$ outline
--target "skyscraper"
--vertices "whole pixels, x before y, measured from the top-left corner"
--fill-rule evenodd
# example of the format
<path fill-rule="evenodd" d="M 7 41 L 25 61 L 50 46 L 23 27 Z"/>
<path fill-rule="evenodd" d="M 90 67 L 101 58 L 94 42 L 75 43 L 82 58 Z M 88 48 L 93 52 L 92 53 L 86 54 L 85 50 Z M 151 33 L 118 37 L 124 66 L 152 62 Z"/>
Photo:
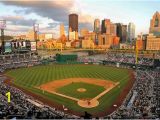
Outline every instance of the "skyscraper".
<path fill-rule="evenodd" d="M 74 41 L 74 40 L 78 39 L 78 15 L 76 14 L 70 14 L 69 17 L 69 28 L 68 33 L 69 31 L 68 38 L 69 36 L 68 40 Z"/>
<path fill-rule="evenodd" d="M 125 43 L 127 39 L 127 25 L 124 25 L 120 23 L 117 23 L 116 25 L 117 29 L 116 27 L 117 36 L 120 37 L 120 43 Z"/>
<path fill-rule="evenodd" d="M 101 32 L 102 34 L 106 33 L 104 34 L 109 34 L 115 36 L 116 36 L 116 24 L 113 23 L 109 20 L 111 19 L 104 19 L 103 21 L 102 19 Z"/>
<path fill-rule="evenodd" d="M 117 27 L 116 29 L 116 24 L 113 24 L 113 22 L 110 26 L 110 34 L 114 36 L 116 36 L 116 31 Z"/>
<path fill-rule="evenodd" d="M 160 13 L 158 12 L 156 12 L 153 16 L 151 20 L 150 21 L 150 28 L 149 32 L 154 34 L 156 36 L 160 36 Z"/>
<path fill-rule="evenodd" d="M 95 19 L 94 24 L 94 31 L 95 33 L 99 33 L 100 31 L 100 20 L 99 19 Z"/>
<path fill-rule="evenodd" d="M 127 40 L 127 25 L 122 25 L 122 43 L 125 43 Z"/>
<path fill-rule="evenodd" d="M 78 32 L 78 15 L 76 14 L 70 14 L 69 17 L 69 29 L 71 29 L 72 33 L 73 31 Z"/>
<path fill-rule="evenodd" d="M 160 50 L 160 13 L 158 12 L 156 12 L 153 16 L 150 22 L 150 27 L 149 31 L 150 33 L 147 37 L 146 46 L 146 50 Z"/>
<path fill-rule="evenodd" d="M 94 24 L 94 30 L 95 36 L 94 41 L 95 45 L 98 45 L 98 36 L 100 33 L 100 20 L 99 19 L 95 19 Z"/>
<path fill-rule="evenodd" d="M 62 22 L 60 25 L 60 36 L 61 38 L 64 34 L 65 36 L 65 32 L 64 25 Z"/>
<path fill-rule="evenodd" d="M 129 23 L 128 28 L 128 38 L 129 42 L 132 42 L 135 38 L 135 27 L 134 23 Z"/>
<path fill-rule="evenodd" d="M 102 35 L 103 33 L 110 34 L 110 23 L 111 25 L 110 19 L 104 19 L 103 21 L 102 19 L 101 30 Z"/>

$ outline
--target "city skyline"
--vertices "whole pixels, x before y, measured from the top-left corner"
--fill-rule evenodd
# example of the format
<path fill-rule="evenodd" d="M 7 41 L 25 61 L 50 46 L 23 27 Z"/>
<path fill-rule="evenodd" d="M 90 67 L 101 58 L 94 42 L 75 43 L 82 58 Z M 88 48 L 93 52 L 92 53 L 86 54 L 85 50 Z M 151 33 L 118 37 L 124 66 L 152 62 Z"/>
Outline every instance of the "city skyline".
<path fill-rule="evenodd" d="M 18 1 L 0 1 L 0 8 L 1 6 L 0 17 L 2 19 L 6 19 L 7 21 L 7 27 L 5 33 L 14 35 L 19 34 L 23 34 L 31 29 L 34 22 L 36 22 L 40 24 L 40 31 L 43 32 L 47 32 L 54 33 L 55 36 L 59 36 L 59 29 L 60 23 L 64 23 L 65 31 L 67 34 L 68 26 L 68 15 L 71 13 L 77 13 L 79 16 L 79 29 L 83 28 L 87 28 L 91 31 L 95 30 L 94 29 L 94 21 L 97 17 L 102 22 L 103 19 L 109 19 L 114 23 L 122 23 L 128 25 L 129 22 L 133 22 L 136 26 L 136 35 L 141 33 L 139 32 L 148 33 L 149 31 L 150 19 L 155 12 L 160 10 L 158 8 L 160 4 L 157 0 L 149 1 L 151 0 L 135 0 L 137 1 L 129 0 L 113 0 L 115 1 L 107 0 L 109 1 L 101 0 L 93 0 L 84 0 L 86 1 L 78 0 L 68 0 L 66 1 L 62 0 L 61 2 L 54 0 L 56 1 L 48 1 L 44 3 L 44 1 L 24 1 L 20 0 Z"/>

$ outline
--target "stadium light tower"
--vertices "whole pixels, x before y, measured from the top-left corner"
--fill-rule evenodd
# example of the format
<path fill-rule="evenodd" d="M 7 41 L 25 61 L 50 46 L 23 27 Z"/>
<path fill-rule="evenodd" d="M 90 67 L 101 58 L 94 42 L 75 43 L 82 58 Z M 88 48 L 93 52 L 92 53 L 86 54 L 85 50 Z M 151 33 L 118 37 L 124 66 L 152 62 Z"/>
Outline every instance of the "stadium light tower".
<path fill-rule="evenodd" d="M 37 51 L 37 47 L 38 35 L 37 33 L 39 32 L 39 24 L 35 23 L 34 23 L 33 27 L 34 33 L 34 39 L 36 42 L 36 49 Z"/>
<path fill-rule="evenodd" d="M 1 44 L 2 42 L 1 47 L 1 52 L 4 53 L 4 30 L 6 27 L 6 20 L 0 20 L 0 24 L 1 34 Z"/>

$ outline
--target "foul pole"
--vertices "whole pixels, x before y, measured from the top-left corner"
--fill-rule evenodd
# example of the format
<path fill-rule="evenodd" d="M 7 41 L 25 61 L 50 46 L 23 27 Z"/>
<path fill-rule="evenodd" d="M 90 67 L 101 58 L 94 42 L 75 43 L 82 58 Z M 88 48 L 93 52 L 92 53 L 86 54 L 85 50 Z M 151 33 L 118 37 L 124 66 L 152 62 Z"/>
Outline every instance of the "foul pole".
<path fill-rule="evenodd" d="M 136 66 L 138 63 L 138 52 L 139 54 L 138 47 L 138 43 L 136 39 L 136 45 L 135 52 L 135 56 Z"/>

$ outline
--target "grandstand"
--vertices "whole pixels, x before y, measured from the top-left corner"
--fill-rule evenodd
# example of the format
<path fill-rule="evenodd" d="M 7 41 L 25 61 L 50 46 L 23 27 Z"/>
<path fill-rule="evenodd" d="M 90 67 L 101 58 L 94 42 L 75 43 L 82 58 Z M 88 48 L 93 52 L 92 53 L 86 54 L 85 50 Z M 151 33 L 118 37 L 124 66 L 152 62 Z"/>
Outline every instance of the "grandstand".
<path fill-rule="evenodd" d="M 78 116 L 74 114 L 70 114 L 63 111 L 59 110 L 55 107 L 49 106 L 42 102 L 38 99 L 34 99 L 33 97 L 14 87 L 7 84 L 7 77 L 2 74 L 7 70 L 26 67 L 30 67 L 43 64 L 43 59 L 36 55 L 29 53 L 21 54 L 0 55 L 0 73 L 1 71 L 0 80 L 0 120 L 5 118 L 9 119 L 13 118 L 28 119 L 59 119 L 61 118 L 66 119 L 66 118 L 70 119 L 75 118 L 73 119 L 78 119 L 83 116 Z M 126 119 L 132 119 L 130 118 L 141 119 L 143 118 L 148 119 L 155 119 L 160 117 L 160 89 L 160 73 L 156 62 L 152 59 L 147 58 L 139 57 L 138 62 L 139 68 L 135 68 L 135 81 L 133 86 L 123 102 L 120 107 L 116 109 L 113 113 L 105 116 L 101 116 L 101 118 Z M 134 54 L 126 54 L 120 53 L 114 54 L 107 52 L 108 53 L 89 56 L 82 56 L 77 58 L 77 62 L 81 62 L 81 64 L 90 63 L 94 64 L 95 63 L 101 64 L 103 60 L 104 65 L 117 67 L 115 63 L 120 63 L 119 67 L 128 68 L 132 68 L 135 64 Z M 7 100 L 5 93 L 10 91 L 13 96 L 11 96 L 12 101 L 8 105 Z M 55 61 L 49 60 L 49 63 L 55 64 Z"/>

